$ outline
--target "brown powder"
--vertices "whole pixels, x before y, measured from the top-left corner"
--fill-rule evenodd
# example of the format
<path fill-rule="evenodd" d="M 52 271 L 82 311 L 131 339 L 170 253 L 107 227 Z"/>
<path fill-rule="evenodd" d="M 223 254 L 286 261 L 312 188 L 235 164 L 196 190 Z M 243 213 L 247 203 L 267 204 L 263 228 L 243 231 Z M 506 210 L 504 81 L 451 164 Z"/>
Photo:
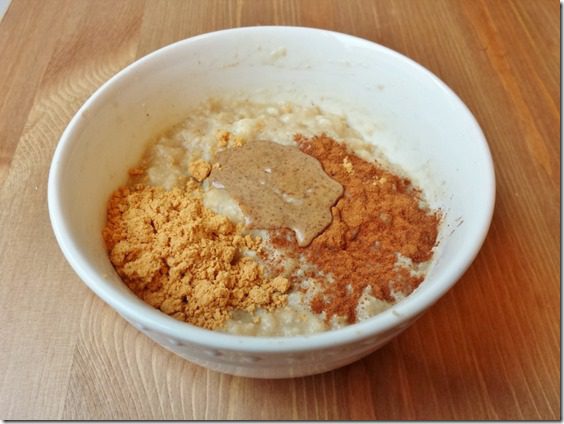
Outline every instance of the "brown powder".
<path fill-rule="evenodd" d="M 220 328 L 236 308 L 253 312 L 257 306 L 269 310 L 286 304 L 289 281 L 282 277 L 267 279 L 261 266 L 255 260 L 243 255 L 247 251 L 260 251 L 261 240 L 241 233 L 242 228 L 234 224 L 224 217 L 213 213 L 203 206 L 198 186 L 192 179 L 185 188 L 175 188 L 169 191 L 159 188 L 140 185 L 120 188 L 110 198 L 107 210 L 107 224 L 102 233 L 112 262 L 119 275 L 131 290 L 144 301 L 177 319 L 209 329 Z"/>
<path fill-rule="evenodd" d="M 231 135 L 228 131 L 222 130 L 217 132 L 216 137 L 217 143 L 218 141 L 218 146 L 223 148 L 227 147 L 231 137 Z"/>
<path fill-rule="evenodd" d="M 242 147 L 245 143 L 245 139 L 240 136 L 233 136 L 229 131 L 221 130 L 216 133 L 216 140 L 220 148 L 235 147 Z"/>
<path fill-rule="evenodd" d="M 333 220 L 330 226 L 306 248 L 299 248 L 290 230 L 280 230 L 272 232 L 272 241 L 275 247 L 283 248 L 290 257 L 302 254 L 323 273 L 316 276 L 322 287 L 321 291 L 311 302 L 312 310 L 317 313 L 326 312 L 327 320 L 336 315 L 347 317 L 348 322 L 356 321 L 356 309 L 359 299 L 367 287 L 371 288 L 373 297 L 393 302 L 392 290 L 408 296 L 422 281 L 422 276 L 412 274 L 409 266 L 398 264 L 398 254 L 409 259 L 415 264 L 430 260 L 437 236 L 440 215 L 420 206 L 421 196 L 420 191 L 414 188 L 409 180 L 395 175 L 374 164 L 364 160 L 347 150 L 345 145 L 323 135 L 307 139 L 298 134 L 295 139 L 302 151 L 318 159 L 328 175 L 343 185 L 345 194 L 332 209 Z M 328 274 L 334 277 L 333 283 L 323 276 Z"/>

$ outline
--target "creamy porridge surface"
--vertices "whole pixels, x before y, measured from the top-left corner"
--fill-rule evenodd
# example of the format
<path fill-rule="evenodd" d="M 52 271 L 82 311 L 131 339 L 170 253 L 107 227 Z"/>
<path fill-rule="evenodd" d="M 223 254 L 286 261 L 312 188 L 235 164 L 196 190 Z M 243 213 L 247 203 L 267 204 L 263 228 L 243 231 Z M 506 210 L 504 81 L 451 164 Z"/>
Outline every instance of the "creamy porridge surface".
<path fill-rule="evenodd" d="M 228 132 L 233 135 L 234 142 L 255 139 L 268 140 L 285 145 L 295 145 L 294 135 L 298 133 L 308 136 L 324 133 L 337 140 L 346 140 L 348 145 L 360 156 L 373 157 L 373 148 L 365 143 L 357 132 L 349 126 L 345 117 L 324 112 L 317 106 L 301 106 L 289 103 L 273 104 L 257 103 L 245 100 L 208 100 L 190 113 L 186 120 L 159 137 L 156 143 L 151 146 L 145 158 L 148 169 L 148 177 L 151 184 L 170 189 L 186 177 L 190 161 L 200 158 L 210 162 L 218 149 L 218 134 Z"/>
<path fill-rule="evenodd" d="M 298 146 L 296 133 L 305 139 L 322 134 L 345 143 L 348 149 L 359 157 L 372 161 L 376 159 L 373 147 L 364 142 L 359 134 L 349 126 L 345 117 L 324 112 L 318 106 L 303 106 L 286 103 L 263 104 L 245 100 L 225 100 L 210 100 L 193 109 L 186 120 L 160 136 L 149 146 L 140 164 L 141 173 L 132 172 L 131 184 L 144 184 L 169 190 L 185 185 L 192 177 L 202 182 L 200 186 L 204 206 L 215 213 L 226 217 L 235 224 L 244 224 L 246 216 L 239 205 L 226 190 L 219 189 L 206 178 L 219 152 L 234 148 L 254 140 L 266 140 L 288 146 Z M 262 336 L 289 336 L 315 333 L 348 325 L 344 316 L 334 315 L 329 318 L 325 312 L 314 311 L 312 307 L 314 299 L 320 295 L 319 283 L 308 270 L 311 266 L 306 255 L 298 254 L 289 257 L 272 238 L 272 232 L 259 229 L 249 229 L 250 235 L 261 237 L 263 248 L 269 258 L 277 258 L 280 275 L 294 281 L 288 290 L 287 301 L 283 306 L 270 310 L 259 308 L 255 311 L 235 310 L 227 321 L 217 330 L 235 334 Z M 385 310 L 404 295 L 401 290 L 392 289 L 387 297 L 375 296 L 371 287 L 367 285 L 357 297 L 358 301 L 355 311 L 357 321 L 365 320 Z M 398 252 L 397 257 L 397 266 L 407 266 L 411 275 L 423 276 L 428 261 L 421 261 L 416 264 Z M 253 251 L 244 252 L 263 266 L 268 266 L 264 257 L 260 257 Z M 344 161 L 342 165 L 346 168 L 350 164 Z M 329 274 L 327 281 L 332 281 Z"/>

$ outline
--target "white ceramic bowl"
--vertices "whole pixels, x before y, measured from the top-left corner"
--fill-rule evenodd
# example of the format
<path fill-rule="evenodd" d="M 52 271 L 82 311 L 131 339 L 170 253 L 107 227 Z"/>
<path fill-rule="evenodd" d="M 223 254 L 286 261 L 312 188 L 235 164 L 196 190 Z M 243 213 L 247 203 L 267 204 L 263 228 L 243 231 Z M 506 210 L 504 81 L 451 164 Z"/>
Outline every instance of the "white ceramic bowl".
<path fill-rule="evenodd" d="M 97 90 L 75 115 L 62 136 L 54 156 L 49 177 L 48 199 L 51 221 L 58 242 L 67 260 L 85 283 L 135 327 L 166 348 L 193 362 L 212 369 L 242 376 L 279 378 L 315 374 L 348 364 L 376 350 L 409 326 L 459 279 L 475 257 L 487 233 L 494 207 L 495 185 L 493 166 L 487 143 L 479 126 L 462 101 L 443 83 L 423 67 L 396 52 L 366 40 L 328 31 L 291 27 L 252 27 L 215 32 L 184 40 L 156 51 L 124 69 Z M 137 162 L 150 137 L 183 119 L 189 108 L 210 96 L 236 92 L 258 99 L 281 99 L 301 103 L 312 101 L 331 112 L 346 113 L 370 143 L 376 143 L 387 157 L 407 171 L 424 190 L 432 206 L 442 208 L 445 216 L 432 266 L 425 282 L 411 295 L 390 309 L 366 321 L 339 330 L 307 336 L 284 338 L 241 337 L 204 330 L 175 320 L 138 300 L 119 279 L 106 255 L 101 234 L 104 223 L 106 202 L 111 192 L 127 180 L 127 170 Z M 365 121 L 370 121 L 376 129 L 371 133 Z"/>

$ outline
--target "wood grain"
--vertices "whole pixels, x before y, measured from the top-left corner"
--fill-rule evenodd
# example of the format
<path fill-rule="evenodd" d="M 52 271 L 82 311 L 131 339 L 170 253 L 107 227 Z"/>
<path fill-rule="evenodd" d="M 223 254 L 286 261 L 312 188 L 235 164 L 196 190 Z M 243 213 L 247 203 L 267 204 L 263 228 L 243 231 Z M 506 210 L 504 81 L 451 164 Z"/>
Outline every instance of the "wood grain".
<path fill-rule="evenodd" d="M 554 1 L 422 0 L 227 0 L 157 1 L 14 0 L 0 24 L 0 317 L 0 419 L 14 419 L 560 419 L 560 214 L 560 106 L 559 5 Z M 47 174 L 53 150 L 66 124 L 88 96 L 104 81 L 128 63 L 164 45 L 199 33 L 230 27 L 269 24 L 298 25 L 325 28 L 361 36 L 402 52 L 430 69 L 455 90 L 474 113 L 486 134 L 495 160 L 498 192 L 492 227 L 480 255 L 458 284 L 408 331 L 376 353 L 348 367 L 314 377 L 274 381 L 259 381 L 218 374 L 191 364 L 162 349 L 128 325 L 79 281 L 61 255 L 51 232 L 46 203 Z"/>

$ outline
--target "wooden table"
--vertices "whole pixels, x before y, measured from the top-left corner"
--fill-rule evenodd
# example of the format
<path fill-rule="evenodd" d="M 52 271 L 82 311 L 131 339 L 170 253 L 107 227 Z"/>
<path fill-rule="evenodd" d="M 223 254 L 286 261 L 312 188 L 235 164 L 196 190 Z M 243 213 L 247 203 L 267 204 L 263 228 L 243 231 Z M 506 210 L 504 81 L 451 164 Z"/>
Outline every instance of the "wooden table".
<path fill-rule="evenodd" d="M 560 240 L 559 7 L 556 1 L 419 0 L 383 1 L 313 0 L 228 0 L 158 1 L 14 0 L 0 24 L 0 376 L 0 418 L 9 419 L 246 419 L 558 419 L 560 415 L 560 323 L 559 244 Z M 405 54 L 434 72 L 459 94 L 477 117 L 490 143 L 496 167 L 498 195 L 492 227 L 479 257 L 456 286 L 408 331 L 376 353 L 352 365 L 318 376 L 288 380 L 259 381 L 218 374 L 188 363 L 156 345 L 124 321 L 82 284 L 63 258 L 52 234 L 46 204 L 48 167 L 59 136 L 77 109 L 100 84 L 135 59 L 174 41 L 221 28 L 271 24 L 299 25 L 332 29 L 370 39 Z"/>

